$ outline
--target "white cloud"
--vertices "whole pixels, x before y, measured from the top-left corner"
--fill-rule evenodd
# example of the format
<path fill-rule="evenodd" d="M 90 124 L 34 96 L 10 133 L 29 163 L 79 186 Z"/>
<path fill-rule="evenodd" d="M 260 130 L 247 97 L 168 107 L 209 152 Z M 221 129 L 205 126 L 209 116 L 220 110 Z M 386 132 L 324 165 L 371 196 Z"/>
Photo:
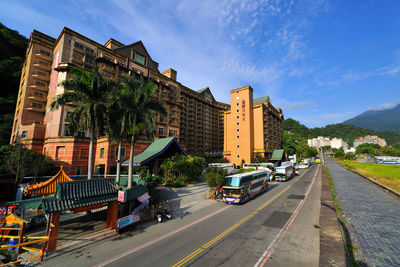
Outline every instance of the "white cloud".
<path fill-rule="evenodd" d="M 386 104 L 385 104 L 381 107 L 371 108 L 368 110 L 375 111 L 380 111 L 389 110 L 394 108 L 398 106 L 396 105 L 400 105 L 396 103 L 388 103 Z"/>

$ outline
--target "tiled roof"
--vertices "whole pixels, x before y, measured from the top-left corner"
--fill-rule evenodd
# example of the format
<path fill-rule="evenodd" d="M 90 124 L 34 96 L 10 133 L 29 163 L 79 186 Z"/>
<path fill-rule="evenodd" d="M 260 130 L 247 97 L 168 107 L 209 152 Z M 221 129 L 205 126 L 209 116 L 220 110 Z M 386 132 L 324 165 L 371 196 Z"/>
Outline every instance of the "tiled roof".
<path fill-rule="evenodd" d="M 269 96 L 264 96 L 262 97 L 261 97 L 253 99 L 253 105 L 262 103 L 266 102 L 270 103 L 270 99 Z"/>
<path fill-rule="evenodd" d="M 133 162 L 135 166 L 143 165 L 157 156 L 162 154 L 168 147 L 175 143 L 177 144 L 182 151 L 182 153 L 186 155 L 184 151 L 180 146 L 176 138 L 172 137 L 167 137 L 169 138 L 163 138 L 155 140 L 152 144 L 151 144 L 141 153 L 135 156 L 134 157 Z M 120 164 L 123 166 L 128 166 L 129 164 L 129 159 Z"/>
<path fill-rule="evenodd" d="M 206 88 L 203 88 L 199 90 L 196 91 L 199 93 L 201 93 L 210 88 L 208 87 L 204 87 Z"/>
<path fill-rule="evenodd" d="M 282 160 L 283 154 L 284 154 L 284 150 L 282 149 L 275 149 L 273 152 L 271 157 L 270 160 Z"/>
<path fill-rule="evenodd" d="M 103 179 L 97 179 L 59 183 L 58 184 L 56 193 L 54 197 L 43 198 L 42 207 L 45 213 L 50 213 L 88 206 L 92 205 L 105 203 L 117 200 L 117 189 L 113 185 L 115 180 L 111 178 L 105 178 Z"/>
<path fill-rule="evenodd" d="M 8 202 L 8 204 L 12 204 L 22 206 L 26 208 L 27 209 L 33 209 L 35 210 L 39 208 L 42 202 L 43 198 L 31 198 L 33 199 L 28 199 L 16 201 Z"/>

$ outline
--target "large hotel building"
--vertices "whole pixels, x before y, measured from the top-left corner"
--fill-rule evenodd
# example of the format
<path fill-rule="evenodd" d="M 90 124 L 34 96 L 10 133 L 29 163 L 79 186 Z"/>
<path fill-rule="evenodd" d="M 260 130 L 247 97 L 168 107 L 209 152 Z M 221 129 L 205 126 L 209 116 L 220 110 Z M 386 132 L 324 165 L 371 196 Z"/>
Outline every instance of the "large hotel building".
<path fill-rule="evenodd" d="M 17 103 L 13 125 L 10 144 L 18 144 L 44 154 L 55 160 L 56 164 L 63 165 L 68 174 L 87 174 L 87 166 L 89 139 L 87 131 L 77 131 L 72 135 L 67 132 L 68 118 L 77 103 L 71 103 L 53 111 L 49 109 L 51 103 L 55 96 L 64 93 L 64 88 L 60 84 L 63 80 L 72 78 L 71 68 L 77 67 L 91 72 L 97 65 L 100 72 L 106 77 L 116 81 L 133 73 L 138 73 L 148 78 L 157 85 L 155 97 L 162 101 L 167 111 L 166 115 L 157 115 L 156 122 L 156 138 L 175 136 L 188 153 L 200 155 L 206 157 L 222 157 L 224 148 L 224 118 L 229 120 L 224 112 L 230 109 L 230 105 L 216 101 L 208 87 L 195 91 L 183 85 L 177 81 L 177 72 L 171 68 L 163 72 L 159 71 L 157 62 L 152 59 L 141 41 L 129 45 L 125 45 L 111 38 L 106 44 L 102 45 L 68 28 L 64 28 L 56 40 L 51 37 L 35 30 L 31 34 L 22 71 Z M 111 142 L 104 136 L 98 136 L 95 146 L 95 172 L 108 174 L 115 172 L 116 164 L 117 145 Z M 150 143 L 146 140 L 139 140 L 135 148 L 135 154 L 144 150 Z M 272 148 L 279 147 L 283 137 L 274 134 L 275 140 L 267 143 Z M 129 158 L 129 144 L 125 143 L 121 152 L 124 160 Z M 268 107 L 268 103 L 264 103 L 263 108 Z"/>

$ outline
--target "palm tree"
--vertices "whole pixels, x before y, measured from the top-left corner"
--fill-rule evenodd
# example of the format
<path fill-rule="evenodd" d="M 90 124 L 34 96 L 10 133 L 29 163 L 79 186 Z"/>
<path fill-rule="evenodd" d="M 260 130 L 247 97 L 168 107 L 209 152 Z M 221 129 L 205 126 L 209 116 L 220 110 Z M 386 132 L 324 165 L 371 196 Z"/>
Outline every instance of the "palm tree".
<path fill-rule="evenodd" d="M 78 129 L 89 129 L 90 144 L 89 147 L 88 172 L 88 179 L 91 179 L 93 171 L 94 151 L 94 143 L 95 131 L 102 133 L 104 129 L 106 118 L 105 116 L 107 111 L 106 104 L 109 98 L 109 93 L 116 83 L 110 80 L 105 80 L 99 72 L 97 66 L 92 73 L 89 73 L 79 69 L 72 69 L 73 78 L 69 80 L 65 80 L 60 84 L 67 90 L 62 94 L 56 96 L 50 107 L 52 111 L 62 106 L 71 102 L 79 104 L 69 117 L 70 123 L 67 128 L 70 133 L 74 133 Z"/>
<path fill-rule="evenodd" d="M 156 111 L 164 115 L 166 112 L 161 102 L 153 97 L 157 86 L 147 80 L 142 76 L 138 77 L 132 76 L 124 81 L 122 89 L 119 94 L 118 101 L 121 108 L 120 118 L 121 120 L 121 130 L 124 136 L 130 136 L 130 153 L 128 175 L 128 188 L 131 188 L 132 184 L 134 146 L 137 138 L 142 134 L 146 134 L 148 139 L 152 139 L 154 137 L 155 129 L 155 119 Z"/>

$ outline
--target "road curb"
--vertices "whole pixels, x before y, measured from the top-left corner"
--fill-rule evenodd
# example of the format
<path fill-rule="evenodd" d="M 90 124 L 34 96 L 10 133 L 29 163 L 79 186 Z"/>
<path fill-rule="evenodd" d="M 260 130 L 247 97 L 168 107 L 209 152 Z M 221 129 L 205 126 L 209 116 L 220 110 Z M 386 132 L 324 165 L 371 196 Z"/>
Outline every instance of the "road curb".
<path fill-rule="evenodd" d="M 360 173 L 355 170 L 349 168 L 345 166 L 339 162 L 335 160 L 336 164 L 337 163 L 346 169 L 356 174 L 357 174 L 373 183 L 386 190 L 398 197 L 400 198 L 400 193 L 378 182 L 370 178 L 365 175 Z"/>
<path fill-rule="evenodd" d="M 320 222 L 320 253 L 319 266 L 349 266 L 347 252 L 343 234 L 335 207 L 326 171 L 323 166 L 321 176 L 321 199 Z"/>

